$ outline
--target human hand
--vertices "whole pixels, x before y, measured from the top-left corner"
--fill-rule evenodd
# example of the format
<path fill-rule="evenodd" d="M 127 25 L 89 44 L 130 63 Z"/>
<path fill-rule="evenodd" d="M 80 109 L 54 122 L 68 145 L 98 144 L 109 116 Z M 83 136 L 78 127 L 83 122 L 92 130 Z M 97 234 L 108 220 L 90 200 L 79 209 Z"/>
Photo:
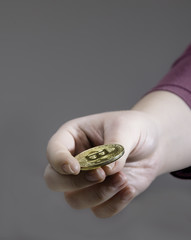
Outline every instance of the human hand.
<path fill-rule="evenodd" d="M 53 136 L 48 143 L 47 152 L 47 156 L 49 163 L 45 171 L 45 179 L 48 185 L 52 190 L 64 192 L 67 202 L 73 207 L 78 209 L 85 208 L 91 208 L 95 215 L 99 217 L 109 217 L 119 212 L 135 197 L 147 188 L 156 177 L 161 174 L 185 168 L 191 166 L 191 154 L 190 150 L 191 134 L 190 121 L 191 123 L 191 112 L 189 108 L 181 98 L 169 92 L 163 91 L 156 91 L 147 95 L 142 99 L 129 111 L 114 112 L 98 114 L 80 118 L 65 123 Z M 94 146 L 111 143 L 117 143 L 123 145 L 125 149 L 125 153 L 121 159 L 104 167 L 89 171 L 80 171 L 80 167 L 78 161 L 73 157 L 82 151 Z"/>
<path fill-rule="evenodd" d="M 160 166 L 160 162 L 158 158 L 158 130 L 156 122 L 147 114 L 141 112 L 131 111 L 112 112 L 93 115 L 75 119 L 66 123 L 53 135 L 48 144 L 47 149 L 47 156 L 49 163 L 45 171 L 45 179 L 49 188 L 55 191 L 59 191 L 64 192 L 65 198 L 69 205 L 77 209 L 90 208 L 96 216 L 104 218 L 109 217 L 121 211 L 135 197 L 147 188 L 159 173 Z M 80 167 L 78 161 L 73 157 L 83 151 L 94 146 L 112 143 L 117 143 L 123 145 L 125 149 L 125 153 L 122 158 L 106 166 L 93 170 L 80 172 Z"/>

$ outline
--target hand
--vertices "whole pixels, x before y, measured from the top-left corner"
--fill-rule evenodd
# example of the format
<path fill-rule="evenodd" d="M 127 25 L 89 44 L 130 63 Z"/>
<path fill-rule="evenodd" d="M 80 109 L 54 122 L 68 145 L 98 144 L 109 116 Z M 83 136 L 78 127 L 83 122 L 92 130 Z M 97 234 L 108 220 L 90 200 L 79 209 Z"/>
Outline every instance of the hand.
<path fill-rule="evenodd" d="M 191 112 L 189 108 L 183 100 L 174 94 L 163 91 L 157 91 L 147 95 L 136 104 L 131 111 L 112 112 L 88 116 L 73 120 L 63 125 L 49 141 L 47 149 L 47 156 L 49 163 L 45 171 L 45 179 L 48 185 L 52 190 L 64 192 L 67 202 L 73 207 L 78 209 L 85 208 L 91 208 L 94 214 L 99 217 L 109 217 L 119 212 L 135 197 L 147 188 L 156 177 L 161 174 L 185 168 L 191 166 L 191 153 L 190 149 L 191 135 Z M 123 145 L 125 149 L 125 153 L 123 157 L 115 162 L 101 168 L 87 172 L 81 171 L 78 161 L 73 157 L 84 150 L 94 146 L 108 143 L 117 143 Z"/>
<path fill-rule="evenodd" d="M 135 197 L 148 187 L 158 174 L 160 167 L 160 162 L 157 156 L 158 144 L 158 129 L 154 119 L 147 114 L 136 111 L 122 111 L 118 112 L 112 112 L 93 115 L 80 118 L 67 122 L 53 135 L 48 144 L 47 151 L 47 156 L 49 163 L 45 171 L 45 179 L 49 188 L 55 191 L 59 191 L 64 192 L 66 201 L 74 208 L 79 209 L 86 208 L 90 208 L 96 216 L 104 218 L 109 217 L 121 211 Z M 80 171 L 80 167 L 78 161 L 73 157 L 82 151 L 94 146 L 111 143 L 117 143 L 123 145 L 125 149 L 125 153 L 121 159 L 104 167 L 89 171 Z"/>

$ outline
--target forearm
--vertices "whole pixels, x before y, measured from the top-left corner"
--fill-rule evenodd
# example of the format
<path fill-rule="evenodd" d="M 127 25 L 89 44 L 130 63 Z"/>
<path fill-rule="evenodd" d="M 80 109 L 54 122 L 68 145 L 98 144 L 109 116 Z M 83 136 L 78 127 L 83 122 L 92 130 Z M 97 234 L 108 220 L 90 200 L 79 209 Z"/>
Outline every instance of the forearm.
<path fill-rule="evenodd" d="M 159 139 L 157 154 L 158 154 L 161 161 L 159 172 L 159 175 L 166 172 L 170 172 L 185 168 L 191 166 L 191 149 L 190 145 L 191 141 L 191 112 L 188 106 L 181 98 L 174 94 L 166 91 L 155 91 L 147 95 L 136 104 L 132 109 L 135 110 L 147 113 L 154 119 L 158 127 Z"/>

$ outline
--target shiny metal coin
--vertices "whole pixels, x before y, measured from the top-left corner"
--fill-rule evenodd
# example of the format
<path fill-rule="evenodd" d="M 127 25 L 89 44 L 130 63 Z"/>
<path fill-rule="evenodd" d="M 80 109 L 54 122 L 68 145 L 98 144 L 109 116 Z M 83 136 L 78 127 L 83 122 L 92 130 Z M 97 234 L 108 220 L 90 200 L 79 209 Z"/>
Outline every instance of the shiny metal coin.
<path fill-rule="evenodd" d="M 82 152 L 76 156 L 74 157 L 79 161 L 81 168 L 81 170 L 89 170 L 97 168 L 108 164 L 117 160 L 124 154 L 124 147 L 118 144 L 108 144 L 106 145 L 102 145 L 91 148 Z"/>

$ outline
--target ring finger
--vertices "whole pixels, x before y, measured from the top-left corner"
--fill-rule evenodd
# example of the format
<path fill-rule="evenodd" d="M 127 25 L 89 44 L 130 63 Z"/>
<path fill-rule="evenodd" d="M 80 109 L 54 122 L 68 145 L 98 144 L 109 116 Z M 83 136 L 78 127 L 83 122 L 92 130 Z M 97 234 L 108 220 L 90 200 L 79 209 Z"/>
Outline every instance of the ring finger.
<path fill-rule="evenodd" d="M 98 205 L 103 203 L 114 196 L 116 194 L 122 189 L 126 186 L 127 181 L 126 180 L 126 176 L 121 172 L 119 172 L 114 175 L 110 176 L 108 176 L 104 182 L 95 185 L 87 188 L 72 192 L 65 192 L 65 197 L 70 206 L 76 209 L 90 208 Z"/>

